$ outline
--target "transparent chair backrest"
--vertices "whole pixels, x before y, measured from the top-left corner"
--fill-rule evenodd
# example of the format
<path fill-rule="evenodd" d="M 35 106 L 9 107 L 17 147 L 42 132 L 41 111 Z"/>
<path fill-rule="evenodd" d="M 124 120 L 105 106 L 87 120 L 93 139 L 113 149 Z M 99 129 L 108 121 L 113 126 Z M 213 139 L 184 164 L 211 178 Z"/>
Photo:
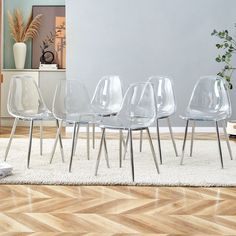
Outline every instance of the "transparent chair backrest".
<path fill-rule="evenodd" d="M 108 111 L 112 113 L 116 113 L 120 110 L 123 98 L 123 94 L 122 85 L 119 76 L 104 76 L 99 82 L 96 88 L 91 102 L 92 106 L 101 110 Z"/>
<path fill-rule="evenodd" d="M 58 85 L 54 96 L 53 105 L 53 112 L 54 116 L 60 119 L 61 118 L 65 118 L 65 116 L 75 115 L 76 116 L 90 113 L 90 101 L 88 93 L 86 87 L 81 83 L 77 80 L 61 80 Z"/>
<path fill-rule="evenodd" d="M 151 123 L 155 120 L 156 116 L 156 105 L 154 89 L 152 84 L 148 82 L 144 83 L 138 83 L 130 85 L 124 97 L 124 98 L 121 109 L 117 116 L 121 119 L 125 120 L 125 119 L 129 120 L 131 118 L 145 118 Z"/>
<path fill-rule="evenodd" d="M 221 77 L 215 76 L 204 76 L 199 79 L 196 84 L 192 93 L 189 104 L 187 108 L 187 111 L 192 111 L 192 110 L 209 113 L 212 113 L 216 115 L 223 112 L 224 113 L 229 116 L 231 116 L 231 104 L 227 88 L 225 82 Z"/>
<path fill-rule="evenodd" d="M 32 77 L 28 76 L 22 76 L 24 75 L 20 76 L 12 76 L 11 80 L 8 98 L 8 112 L 13 115 L 16 116 L 26 117 L 31 116 L 38 114 L 40 114 L 48 110 L 43 100 L 42 96 L 38 87 L 35 81 Z"/>
<path fill-rule="evenodd" d="M 157 107 L 157 112 L 162 112 L 162 111 L 170 113 L 170 115 L 174 113 L 176 110 L 176 103 L 175 98 L 172 81 L 171 80 L 170 78 L 163 76 L 152 76 L 147 80 L 153 84 L 156 97 Z"/>

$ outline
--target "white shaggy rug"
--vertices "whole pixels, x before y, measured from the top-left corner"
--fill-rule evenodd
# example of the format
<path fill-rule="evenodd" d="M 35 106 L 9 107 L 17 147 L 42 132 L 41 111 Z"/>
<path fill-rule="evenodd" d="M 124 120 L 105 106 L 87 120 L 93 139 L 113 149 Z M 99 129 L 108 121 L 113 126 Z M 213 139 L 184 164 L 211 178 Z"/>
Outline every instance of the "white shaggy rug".
<path fill-rule="evenodd" d="M 119 168 L 119 145 L 118 140 L 107 140 L 110 163 L 111 168 L 107 169 L 103 152 L 97 178 L 94 176 L 95 166 L 98 150 L 99 140 L 96 140 L 96 149 L 91 151 L 91 160 L 86 160 L 86 140 L 83 139 L 78 141 L 77 152 L 73 162 L 72 173 L 68 173 L 69 160 L 71 145 L 71 140 L 67 139 L 63 140 L 66 162 L 62 164 L 59 148 L 58 146 L 56 152 L 52 165 L 49 164 L 51 150 L 53 143 L 53 139 L 44 139 L 44 156 L 39 156 L 39 139 L 33 139 L 32 153 L 31 158 L 31 167 L 28 171 L 26 167 L 28 143 L 28 139 L 14 139 L 9 154 L 7 162 L 13 166 L 13 174 L 0 180 L 0 184 L 46 184 L 81 185 L 143 185 L 166 186 L 236 186 L 236 143 L 231 142 L 232 152 L 235 159 L 231 162 L 227 148 L 226 143 L 222 141 L 222 146 L 225 168 L 221 170 L 218 150 L 217 141 L 195 141 L 193 157 L 188 157 L 189 149 L 189 140 L 186 146 L 186 155 L 183 166 L 179 165 L 180 161 L 180 157 L 175 157 L 173 147 L 171 141 L 162 140 L 163 165 L 160 166 L 160 175 L 157 174 L 152 157 L 149 145 L 148 140 L 144 140 L 143 145 L 143 152 L 139 154 L 139 140 L 134 140 L 135 179 L 135 184 L 131 179 L 131 171 L 129 154 L 123 164 L 123 168 Z M 8 139 L 0 139 L 0 157 L 2 163 L 4 154 Z M 180 155 L 182 142 L 177 140 L 177 145 Z M 153 140 L 157 154 L 158 160 L 159 161 L 157 146 L 157 141 Z"/>

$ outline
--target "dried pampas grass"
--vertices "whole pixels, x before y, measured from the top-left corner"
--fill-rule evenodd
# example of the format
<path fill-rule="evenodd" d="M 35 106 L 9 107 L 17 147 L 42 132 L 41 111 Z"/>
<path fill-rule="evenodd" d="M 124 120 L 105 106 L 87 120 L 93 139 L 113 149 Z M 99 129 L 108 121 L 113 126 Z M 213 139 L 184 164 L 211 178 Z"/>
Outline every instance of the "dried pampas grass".
<path fill-rule="evenodd" d="M 24 23 L 23 17 L 21 12 L 18 8 L 14 11 L 14 15 L 9 12 L 8 13 L 8 17 L 10 29 L 11 34 L 15 42 L 25 42 L 30 39 L 34 38 L 38 35 L 39 27 L 40 29 L 42 15 L 41 14 L 36 16 L 34 19 L 31 12 L 31 14 L 26 23 L 26 26 Z"/>

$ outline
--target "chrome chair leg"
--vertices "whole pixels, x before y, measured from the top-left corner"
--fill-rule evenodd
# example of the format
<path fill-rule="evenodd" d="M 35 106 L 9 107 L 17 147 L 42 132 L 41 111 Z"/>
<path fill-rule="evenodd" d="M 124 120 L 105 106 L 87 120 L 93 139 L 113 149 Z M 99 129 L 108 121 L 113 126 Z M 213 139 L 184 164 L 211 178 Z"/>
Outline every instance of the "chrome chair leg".
<path fill-rule="evenodd" d="M 219 152 L 221 165 L 222 169 L 224 168 L 223 161 L 222 151 L 221 146 L 220 140 L 219 129 L 218 123 L 216 120 L 216 129 L 218 144 Z"/>
<path fill-rule="evenodd" d="M 232 152 L 230 144 L 228 135 L 226 131 L 226 121 L 223 121 L 223 125 L 222 123 L 223 126 L 224 134 L 226 141 L 229 153 L 231 161 L 232 160 L 233 160 Z"/>
<path fill-rule="evenodd" d="M 122 132 L 122 142 L 124 150 L 123 148 L 124 152 L 123 153 L 123 157 L 122 157 L 124 161 L 126 156 L 127 150 L 127 148 L 124 148 L 127 146 L 127 142 L 126 141 L 129 134 L 127 133 L 126 139 L 123 133 L 123 130 Z"/>
<path fill-rule="evenodd" d="M 122 130 L 120 130 L 119 133 L 119 167 L 122 168 L 122 144 L 123 146 L 122 141 L 123 141 Z"/>
<path fill-rule="evenodd" d="M 18 122 L 18 118 L 15 118 L 13 126 L 11 132 L 7 148 L 6 149 L 4 161 L 6 161 L 10 148 L 14 134 L 15 134 L 16 127 Z"/>
<path fill-rule="evenodd" d="M 104 136 L 104 140 L 103 138 L 104 142 L 105 156 L 106 161 L 108 169 L 109 167 L 110 169 L 109 160 L 108 153 L 106 140 L 105 133 Z"/>
<path fill-rule="evenodd" d="M 195 122 L 193 119 L 192 128 L 191 140 L 190 153 L 190 157 L 192 157 L 193 149 L 194 136 L 195 132 Z"/>
<path fill-rule="evenodd" d="M 61 121 L 60 128 L 59 137 L 58 135 L 59 139 L 60 149 L 62 160 L 63 164 L 65 162 L 64 159 L 64 153 L 62 141 L 61 132 L 63 121 Z M 57 119 L 56 122 L 57 128 L 59 128 L 59 122 Z"/>
<path fill-rule="evenodd" d="M 95 124 L 93 122 L 92 126 L 93 128 L 93 132 L 92 130 L 93 133 L 93 137 L 92 135 L 93 139 L 93 149 L 95 149 Z"/>
<path fill-rule="evenodd" d="M 159 150 L 160 164 L 162 164 L 162 155 L 161 146 L 160 137 L 159 126 L 159 122 L 157 118 L 156 122 L 157 136 L 158 146 Z"/>
<path fill-rule="evenodd" d="M 134 165 L 133 150 L 133 144 L 132 135 L 132 131 L 130 128 L 129 132 L 130 146 L 130 152 L 131 166 L 132 180 L 134 183 Z"/>
<path fill-rule="evenodd" d="M 172 142 L 174 149 L 176 157 L 178 157 L 178 154 L 175 140 L 173 134 L 172 128 L 169 116 L 167 119 L 167 121 L 168 125 L 171 137 Z"/>
<path fill-rule="evenodd" d="M 102 131 L 102 135 L 101 139 L 100 144 L 98 155 L 96 163 L 95 172 L 95 176 L 97 176 L 98 170 L 99 165 L 101 157 L 102 145 L 104 142 L 105 133 L 105 129 L 103 127 Z"/>
<path fill-rule="evenodd" d="M 76 135 L 76 131 L 77 125 L 75 122 L 73 131 L 72 146 L 71 155 L 69 167 L 69 171 L 70 173 L 72 168 L 72 164 L 74 153 L 75 143 L 76 139 L 75 141 Z"/>
<path fill-rule="evenodd" d="M 78 140 L 79 132 L 80 126 L 79 122 L 77 125 L 76 134 L 75 143 L 74 152 L 73 156 L 74 155 L 75 157 L 76 151 Z"/>
<path fill-rule="evenodd" d="M 90 144 L 89 135 L 90 137 L 89 128 L 89 122 L 87 125 L 87 158 L 89 161 L 90 157 Z"/>
<path fill-rule="evenodd" d="M 143 134 L 143 130 L 140 130 L 140 150 L 138 151 L 142 152 L 142 148 Z"/>
<path fill-rule="evenodd" d="M 124 148 L 125 148 L 126 143 L 126 139 L 125 138 L 122 130 L 120 130 L 120 133 L 121 143 L 123 146 L 122 151 L 123 149 Z"/>
<path fill-rule="evenodd" d="M 158 164 L 155 152 L 152 141 L 150 133 L 148 128 L 146 129 L 147 131 L 149 142 L 151 149 L 151 150 L 153 157 L 156 168 L 158 175 L 160 173 L 159 170 Z"/>
<path fill-rule="evenodd" d="M 185 131 L 183 144 L 182 151 L 182 155 L 180 165 L 183 165 L 184 154 L 185 150 L 186 141 L 187 137 L 188 129 L 189 120 L 187 120 L 186 123 Z"/>
<path fill-rule="evenodd" d="M 64 154 L 62 144 L 61 137 L 60 139 L 61 134 L 60 136 L 63 121 L 61 119 L 60 123 L 57 119 L 56 121 L 57 127 L 58 127 L 57 129 L 57 133 L 55 139 L 54 144 L 51 155 L 50 163 L 51 165 L 54 156 L 58 140 L 59 138 L 60 144 L 60 148 L 61 152 L 62 162 L 64 162 Z"/>
<path fill-rule="evenodd" d="M 32 138 L 33 130 L 34 122 L 32 119 L 30 122 L 29 140 L 29 146 L 28 151 L 27 166 L 28 170 L 29 169 L 30 161 L 31 152 L 32 142 Z"/>
<path fill-rule="evenodd" d="M 122 131 L 121 130 L 122 138 L 122 142 L 124 148 L 126 144 L 126 143 L 124 135 Z"/>
<path fill-rule="evenodd" d="M 40 121 L 40 154 L 42 157 L 43 153 L 43 123 L 44 122 Z"/>
<path fill-rule="evenodd" d="M 126 156 L 128 144 L 129 138 L 129 133 L 128 131 L 125 143 L 123 157 L 123 159 L 124 161 Z"/>

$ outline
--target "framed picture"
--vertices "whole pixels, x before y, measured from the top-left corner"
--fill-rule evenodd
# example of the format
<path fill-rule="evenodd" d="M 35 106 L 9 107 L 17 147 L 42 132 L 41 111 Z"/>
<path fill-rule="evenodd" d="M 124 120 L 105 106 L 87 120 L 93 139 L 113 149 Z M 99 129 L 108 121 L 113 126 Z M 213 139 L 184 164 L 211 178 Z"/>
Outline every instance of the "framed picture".
<path fill-rule="evenodd" d="M 66 26 L 65 6 L 54 6 L 48 5 L 46 6 L 42 5 L 32 7 L 33 17 L 37 15 L 42 14 L 41 26 L 39 30 L 39 36 L 33 39 L 32 48 L 32 69 L 38 69 L 40 64 L 56 64 L 59 69 L 66 69 Z"/>

